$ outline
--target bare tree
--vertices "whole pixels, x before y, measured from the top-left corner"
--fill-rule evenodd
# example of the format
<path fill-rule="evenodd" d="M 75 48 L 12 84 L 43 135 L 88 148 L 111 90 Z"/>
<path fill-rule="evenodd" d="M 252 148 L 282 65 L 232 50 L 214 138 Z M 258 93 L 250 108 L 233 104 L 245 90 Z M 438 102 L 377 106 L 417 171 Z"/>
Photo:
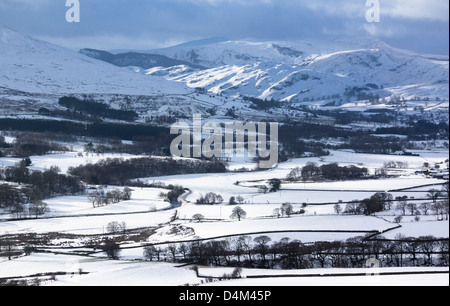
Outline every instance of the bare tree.
<path fill-rule="evenodd" d="M 121 195 L 121 200 L 126 201 L 130 200 L 132 195 L 132 191 L 129 187 L 125 187 L 122 192 Z"/>
<path fill-rule="evenodd" d="M 171 261 L 176 262 L 177 247 L 176 244 L 169 244 L 168 247 L 168 251 L 172 257 L 173 260 Z"/>
<path fill-rule="evenodd" d="M 408 253 L 410 253 L 410 257 L 409 259 L 412 263 L 413 266 L 416 266 L 418 260 L 417 256 L 420 251 L 420 243 L 417 239 L 417 238 L 412 237 L 408 237 L 407 239 L 406 237 L 406 242 L 405 247 Z"/>
<path fill-rule="evenodd" d="M 402 216 L 399 216 L 395 217 L 394 221 L 397 223 L 401 223 L 401 222 L 403 218 Z"/>
<path fill-rule="evenodd" d="M 239 265 L 241 261 L 241 256 L 244 254 L 245 250 L 244 236 L 240 236 L 236 238 L 232 238 L 232 242 L 231 244 L 233 251 L 233 252 L 237 258 Z"/>
<path fill-rule="evenodd" d="M 414 214 L 417 210 L 417 205 L 413 203 L 409 203 L 408 205 L 407 203 L 407 208 L 409 209 L 410 213 L 411 216 L 415 215 Z"/>
<path fill-rule="evenodd" d="M 23 204 L 24 203 L 17 202 L 13 202 L 11 206 L 10 207 L 10 213 L 13 217 L 18 219 L 22 219 L 25 212 L 25 208 Z"/>
<path fill-rule="evenodd" d="M 261 193 L 267 194 L 267 193 L 269 189 L 266 185 L 260 185 L 258 188 L 258 192 Z"/>
<path fill-rule="evenodd" d="M 192 220 L 193 219 L 198 222 L 200 223 L 201 222 L 205 219 L 204 215 L 200 214 L 196 214 L 192 216 Z"/>
<path fill-rule="evenodd" d="M 224 201 L 222 196 L 211 192 L 209 193 L 208 193 L 204 196 L 202 196 L 198 199 L 197 199 L 196 203 L 201 205 L 202 204 L 210 204 L 208 205 L 220 204 Z"/>
<path fill-rule="evenodd" d="M 230 217 L 232 219 L 238 219 L 238 221 L 241 221 L 241 219 L 245 218 L 247 214 L 241 207 L 238 206 L 234 208 Z"/>
<path fill-rule="evenodd" d="M 287 179 L 287 180 L 292 181 L 297 181 L 301 180 L 302 173 L 302 169 L 300 167 L 296 167 L 288 174 Z"/>
<path fill-rule="evenodd" d="M 441 192 L 441 194 L 445 199 L 441 202 L 443 202 L 443 205 L 446 216 L 446 220 L 448 220 L 449 216 L 449 182 L 445 183 Z"/>
<path fill-rule="evenodd" d="M 154 247 L 156 246 L 151 245 L 144 248 L 144 258 L 148 260 L 153 261 L 153 257 L 154 258 L 158 261 L 160 261 L 160 255 L 162 252 L 163 251 L 159 248 Z"/>
<path fill-rule="evenodd" d="M 397 204 L 396 209 L 396 210 L 400 211 L 403 216 L 406 215 L 406 211 L 408 203 L 406 202 L 408 201 L 401 201 Z"/>
<path fill-rule="evenodd" d="M 383 192 L 379 192 L 375 194 L 371 197 L 372 202 L 374 200 L 380 201 L 379 202 L 382 206 L 381 210 L 389 210 L 391 207 L 391 203 L 393 199 L 393 195 L 389 193 Z"/>
<path fill-rule="evenodd" d="M 443 202 L 442 200 L 443 211 L 446 217 L 446 220 L 450 219 L 449 218 L 449 202 L 448 200 L 444 200 Z"/>
<path fill-rule="evenodd" d="M 361 205 L 360 205 L 358 200 L 353 200 L 353 201 L 347 204 L 345 209 L 344 212 L 344 213 L 349 214 L 357 215 L 361 214 Z"/>
<path fill-rule="evenodd" d="M 38 216 L 43 215 L 48 212 L 50 211 L 50 210 L 45 202 L 39 201 L 34 201 L 34 202 L 30 204 L 29 211 L 30 216 L 33 215 L 34 215 L 35 218 L 38 218 Z"/>
<path fill-rule="evenodd" d="M 442 263 L 444 266 L 448 266 L 449 264 L 449 240 L 442 240 L 438 242 L 438 249 L 441 255 L 441 259 Z"/>
<path fill-rule="evenodd" d="M 144 251 L 143 255 L 145 259 L 152 261 L 153 261 L 153 258 L 156 254 L 156 249 L 154 245 L 150 246 L 144 247 Z"/>
<path fill-rule="evenodd" d="M 255 248 L 261 256 L 262 259 L 265 264 L 266 261 L 266 256 L 269 250 L 269 248 L 268 244 L 271 240 L 271 238 L 267 236 L 259 236 L 253 239 L 256 244 L 256 246 Z"/>
<path fill-rule="evenodd" d="M 335 213 L 339 215 L 342 211 L 342 208 L 340 204 L 336 204 L 335 206 L 334 204 L 334 209 Z"/>
<path fill-rule="evenodd" d="M 107 229 L 106 227 L 107 232 L 113 234 L 117 234 L 126 230 L 126 226 L 125 222 L 120 223 L 117 221 L 113 221 L 109 223 L 108 222 Z"/>
<path fill-rule="evenodd" d="M 441 196 L 441 191 L 436 189 L 430 189 L 427 194 L 428 198 L 432 199 L 434 203 L 435 203 L 437 199 Z"/>
<path fill-rule="evenodd" d="M 274 216 L 278 218 L 282 217 L 281 216 L 280 208 L 277 208 L 273 210 L 273 216 Z"/>
<path fill-rule="evenodd" d="M 436 242 L 435 237 L 431 236 L 422 236 L 418 238 L 420 241 L 420 246 L 419 244 L 420 249 L 424 254 L 424 264 L 427 266 L 431 266 L 433 262 L 432 255 L 438 245 L 437 240 Z"/>
<path fill-rule="evenodd" d="M 186 260 L 187 258 L 188 248 L 186 244 L 184 243 L 182 243 L 179 247 L 178 249 L 179 251 L 183 256 L 183 260 Z"/>
<path fill-rule="evenodd" d="M 114 240 L 108 239 L 107 239 L 102 246 L 103 251 L 105 252 L 108 257 L 109 258 L 115 260 L 119 259 L 120 251 L 120 247 Z"/>
<path fill-rule="evenodd" d="M 443 213 L 444 211 L 444 207 L 442 203 L 443 202 L 437 202 L 433 204 L 431 208 L 434 213 L 436 216 L 437 220 L 440 220 L 440 216 L 442 218 Z"/>
<path fill-rule="evenodd" d="M 268 181 L 269 188 L 269 192 L 276 192 L 280 190 L 281 189 L 281 185 L 282 183 L 280 179 L 274 178 Z"/>
<path fill-rule="evenodd" d="M 448 203 L 449 200 L 449 182 L 448 182 L 444 184 L 442 190 L 441 189 L 441 193 L 446 199 Z"/>
<path fill-rule="evenodd" d="M 287 215 L 285 216 L 289 217 L 291 216 L 293 212 L 293 208 L 292 204 L 288 203 L 283 203 L 280 209 L 282 215 Z"/>
<path fill-rule="evenodd" d="M 427 203 L 423 203 L 419 205 L 419 209 L 421 210 L 424 215 L 428 215 L 428 211 L 429 212 L 431 208 L 431 204 Z"/>

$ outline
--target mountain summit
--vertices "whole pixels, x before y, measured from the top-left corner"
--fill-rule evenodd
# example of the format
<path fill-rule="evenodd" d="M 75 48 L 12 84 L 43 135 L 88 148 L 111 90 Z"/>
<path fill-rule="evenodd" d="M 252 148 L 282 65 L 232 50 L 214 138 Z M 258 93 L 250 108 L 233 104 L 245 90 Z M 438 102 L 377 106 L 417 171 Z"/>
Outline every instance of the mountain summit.
<path fill-rule="evenodd" d="M 343 39 L 332 43 L 319 41 L 301 42 L 289 42 L 221 41 L 216 43 L 197 46 L 180 46 L 152 51 L 173 58 L 208 67 L 210 69 L 199 71 L 188 71 L 181 69 L 164 68 L 148 70 L 149 75 L 164 75 L 167 79 L 186 83 L 189 87 L 201 87 L 211 92 L 219 94 L 236 95 L 240 94 L 259 98 L 302 102 L 333 97 L 345 100 L 353 100 L 394 95 L 409 97 L 417 96 L 421 97 L 428 96 L 448 98 L 449 66 L 448 57 L 440 56 L 422 55 L 391 47 L 380 40 L 368 39 Z"/>

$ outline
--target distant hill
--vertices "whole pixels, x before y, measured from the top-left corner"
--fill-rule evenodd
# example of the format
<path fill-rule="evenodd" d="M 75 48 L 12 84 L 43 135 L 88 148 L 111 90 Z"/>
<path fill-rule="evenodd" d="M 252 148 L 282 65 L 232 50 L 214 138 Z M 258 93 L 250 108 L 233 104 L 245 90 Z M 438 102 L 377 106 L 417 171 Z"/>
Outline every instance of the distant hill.
<path fill-rule="evenodd" d="M 0 90 L 11 90 L 34 94 L 62 95 L 73 94 L 123 94 L 146 95 L 158 95 L 162 92 L 167 93 L 186 93 L 186 87 L 182 84 L 171 82 L 158 77 L 143 76 L 125 68 L 121 68 L 86 56 L 65 48 L 37 39 L 4 26 L 0 26 Z"/>
<path fill-rule="evenodd" d="M 148 69 L 156 67 L 161 67 L 166 68 L 176 66 L 184 65 L 190 67 L 194 69 L 204 69 L 204 67 L 186 61 L 176 60 L 163 55 L 132 52 L 113 54 L 109 52 L 100 50 L 90 49 L 81 49 L 79 53 L 95 59 L 101 60 L 119 67 L 128 67 L 132 66 L 139 67 L 144 69 Z"/>
<path fill-rule="evenodd" d="M 164 55 L 177 60 L 184 61 L 209 68 L 201 71 L 168 67 L 152 68 L 147 74 L 163 76 L 170 80 L 182 82 L 191 87 L 201 87 L 210 92 L 234 96 L 243 95 L 262 99 L 301 102 L 328 100 L 339 103 L 369 99 L 373 97 L 388 97 L 394 95 L 411 99 L 417 97 L 448 98 L 449 68 L 449 56 L 419 54 L 392 47 L 380 40 L 368 38 L 344 38 L 333 41 L 229 41 L 221 40 L 204 43 L 188 44 L 150 51 L 154 53 Z"/>

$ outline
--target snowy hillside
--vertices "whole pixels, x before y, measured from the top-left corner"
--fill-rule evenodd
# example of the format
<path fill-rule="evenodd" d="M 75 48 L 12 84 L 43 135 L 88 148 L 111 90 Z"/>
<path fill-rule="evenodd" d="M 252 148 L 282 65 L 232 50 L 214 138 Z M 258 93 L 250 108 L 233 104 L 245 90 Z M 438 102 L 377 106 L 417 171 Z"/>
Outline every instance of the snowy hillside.
<path fill-rule="evenodd" d="M 211 92 L 235 95 L 241 94 L 260 98 L 303 102 L 303 101 L 332 99 L 355 100 L 359 97 L 376 96 L 386 97 L 394 94 L 410 98 L 415 96 L 448 98 L 449 63 L 447 57 L 421 55 L 393 48 L 380 41 L 355 39 L 350 41 L 322 42 L 269 42 L 223 41 L 203 44 L 187 45 L 152 51 L 178 60 L 183 60 L 210 68 L 206 70 L 194 71 L 179 68 L 181 67 L 152 69 L 146 72 L 150 75 L 165 75 L 167 79 L 183 82 L 192 87 L 203 87 Z"/>
<path fill-rule="evenodd" d="M 31 37 L 17 32 L 4 26 L 0 26 L 0 86 L 2 90 L 8 89 L 31 93 L 59 94 L 82 93 L 136 94 L 143 95 L 154 95 L 163 93 L 186 93 L 185 87 L 181 84 L 175 84 L 156 77 L 145 78 L 126 68 L 119 68 L 63 48 Z"/>
<path fill-rule="evenodd" d="M 247 96 L 304 103 L 319 101 L 324 105 L 331 103 L 337 107 L 344 107 L 347 102 L 392 96 L 436 100 L 448 99 L 449 57 L 420 55 L 390 47 L 382 42 L 367 40 L 337 41 L 331 44 L 323 42 L 268 42 L 230 41 L 223 39 L 204 40 L 148 52 L 152 54 L 159 54 L 160 58 L 138 53 L 121 55 L 110 53 L 86 52 L 78 53 L 31 37 L 17 32 L 4 26 L 0 26 L 0 96 L 5 102 L 3 108 L 5 114 L 34 113 L 41 107 L 52 107 L 62 95 L 72 94 L 92 96 L 120 108 L 131 108 L 144 116 L 149 114 L 174 115 L 196 112 L 208 115 L 207 110 L 213 108 L 218 115 L 224 114 L 232 107 L 241 108 L 240 115 L 247 115 L 245 108 L 250 104 L 240 99 L 227 100 L 227 96 Z M 194 96 L 194 88 L 202 88 L 207 90 L 206 94 L 198 93 Z M 265 117 L 264 110 L 256 115 L 252 109 L 253 116 Z M 128 101 L 126 106 L 115 101 Z M 145 63 L 147 67 L 136 67 L 140 63 Z M 214 97 L 209 94 L 218 94 L 224 97 Z M 199 65 L 207 69 L 198 69 Z"/>

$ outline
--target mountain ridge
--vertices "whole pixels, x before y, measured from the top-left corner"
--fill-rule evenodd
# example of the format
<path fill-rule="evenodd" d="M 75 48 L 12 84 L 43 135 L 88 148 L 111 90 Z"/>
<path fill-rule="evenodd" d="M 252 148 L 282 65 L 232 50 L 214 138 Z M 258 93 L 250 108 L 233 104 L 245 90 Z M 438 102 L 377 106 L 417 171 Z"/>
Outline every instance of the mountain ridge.
<path fill-rule="evenodd" d="M 332 45 L 325 42 L 235 41 L 225 40 L 192 43 L 160 50 L 159 58 L 169 61 L 165 66 L 154 62 L 154 67 L 136 69 L 135 62 L 123 62 L 121 68 L 97 58 L 102 57 L 112 62 L 117 55 L 104 51 L 90 50 L 90 57 L 15 31 L 3 26 L 0 30 L 0 98 L 21 107 L 19 102 L 27 101 L 28 105 L 38 105 L 39 99 L 30 99 L 33 95 L 50 96 L 54 105 L 54 98 L 66 95 L 92 95 L 126 109 L 137 109 L 146 115 L 160 114 L 215 113 L 228 113 L 230 108 L 246 108 L 244 97 L 299 103 L 313 108 L 328 105 L 340 106 L 353 101 L 378 101 L 386 97 L 415 98 L 433 98 L 448 99 L 449 62 L 447 56 L 419 55 L 412 52 L 392 48 L 380 41 L 353 41 L 344 48 L 342 42 L 336 40 Z"/>
<path fill-rule="evenodd" d="M 340 96 L 341 100 L 399 95 L 408 97 L 419 96 L 440 96 L 448 99 L 448 86 L 441 85 L 448 82 L 448 57 L 444 56 L 419 54 L 391 47 L 380 40 L 369 40 L 336 41 L 331 44 L 324 42 L 265 42 L 229 41 L 201 46 L 153 50 L 172 58 L 196 63 L 210 68 L 202 71 L 192 71 L 173 67 L 148 70 L 146 74 L 164 76 L 170 80 L 182 82 L 191 87 L 201 87 L 215 94 L 237 95 L 242 94 L 263 99 L 302 102 L 319 99 L 330 96 Z"/>

